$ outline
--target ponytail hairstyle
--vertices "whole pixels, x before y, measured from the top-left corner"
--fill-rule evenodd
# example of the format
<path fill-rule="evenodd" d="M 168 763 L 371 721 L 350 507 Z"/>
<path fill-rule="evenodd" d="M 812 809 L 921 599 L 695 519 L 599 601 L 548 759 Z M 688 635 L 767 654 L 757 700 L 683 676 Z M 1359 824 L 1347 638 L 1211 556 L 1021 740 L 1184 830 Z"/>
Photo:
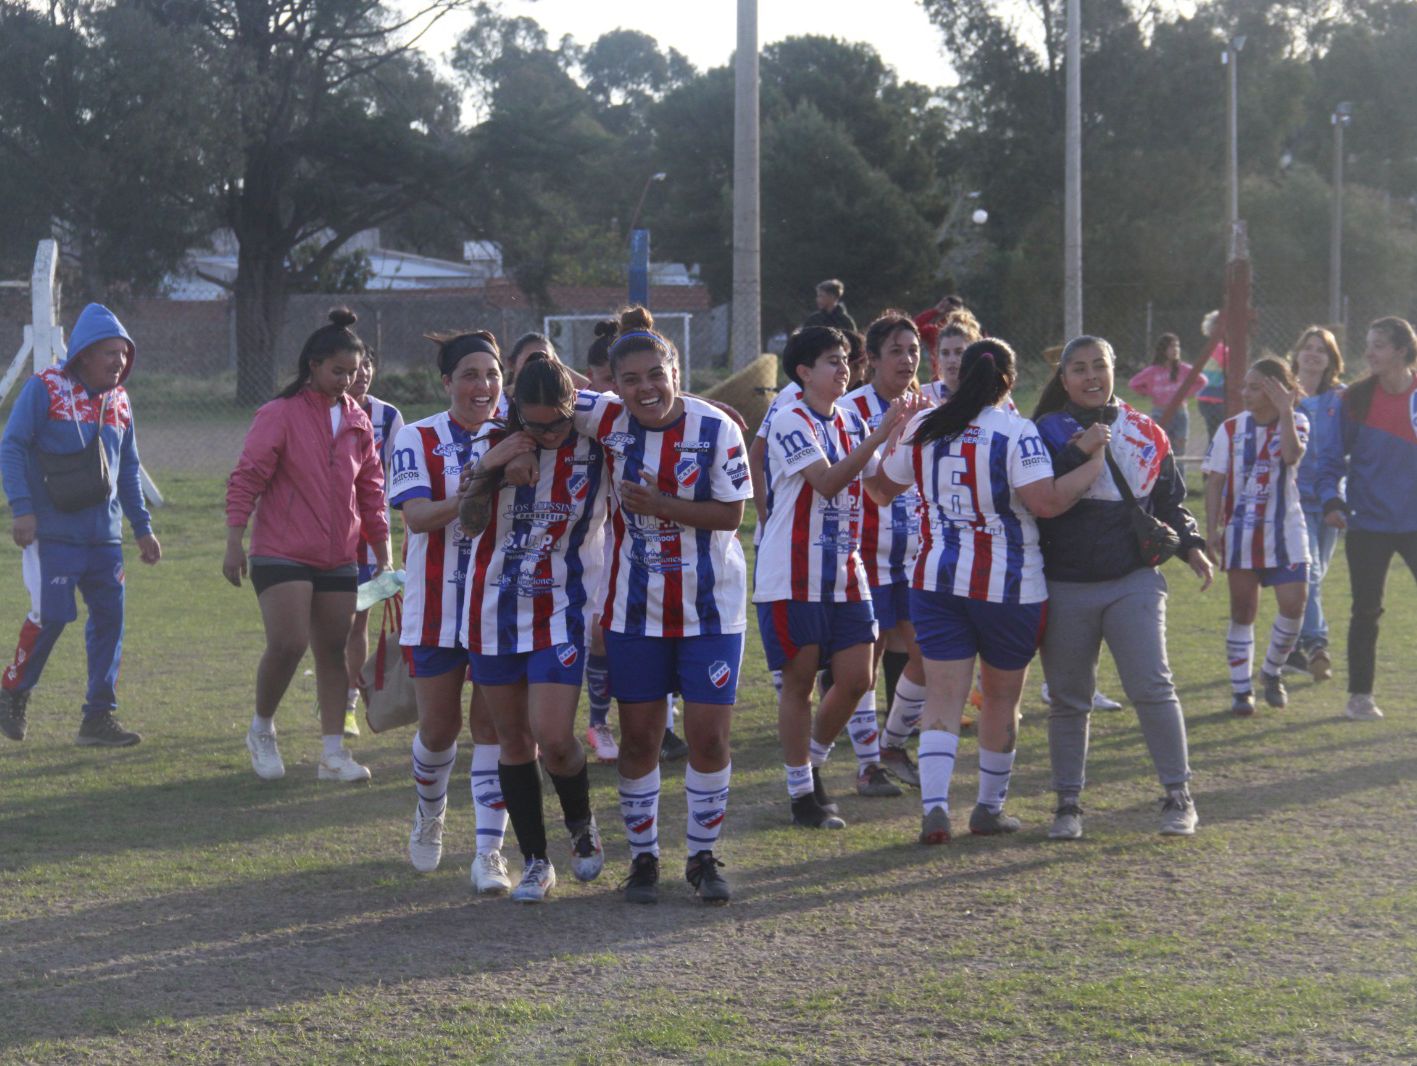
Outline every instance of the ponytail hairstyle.
<path fill-rule="evenodd" d="M 1152 366 L 1170 366 L 1170 378 L 1173 382 L 1177 380 L 1180 361 L 1180 354 L 1174 364 L 1170 362 L 1168 353 L 1173 342 L 1177 347 L 1179 353 L 1180 340 L 1178 335 L 1167 331 L 1158 337 L 1153 351 Z"/>
<path fill-rule="evenodd" d="M 639 305 L 632 305 L 621 310 L 618 315 L 618 328 L 615 338 L 608 348 L 608 359 L 613 373 L 617 372 L 621 359 L 630 354 L 643 351 L 651 351 L 659 353 L 663 361 L 677 378 L 678 355 L 675 346 L 654 328 L 654 320 L 649 310 Z"/>
<path fill-rule="evenodd" d="M 299 355 L 296 378 L 277 394 L 281 398 L 290 398 L 299 394 L 309 383 L 312 364 L 324 362 L 329 357 L 344 352 L 353 352 L 362 359 L 368 353 L 365 345 L 352 328 L 357 321 L 357 315 L 346 306 L 333 308 L 328 314 L 329 323 L 318 328 L 308 337 Z"/>
<path fill-rule="evenodd" d="M 1341 379 L 1345 370 L 1340 348 L 1334 334 L 1326 328 L 1316 325 L 1310 325 L 1303 330 L 1294 344 L 1289 357 L 1289 364 L 1297 379 L 1298 371 L 1298 352 L 1311 337 L 1317 337 L 1327 352 L 1328 364 L 1321 377 L 1316 395 L 1320 395 L 1331 390 Z"/>
<path fill-rule="evenodd" d="M 1377 330 L 1383 332 L 1394 347 L 1405 348 L 1404 362 L 1410 367 L 1417 361 L 1417 334 L 1407 320 L 1394 316 L 1375 319 L 1368 327 L 1369 331 Z M 1344 396 L 1345 413 L 1351 420 L 1360 423 L 1366 419 L 1377 384 L 1377 376 L 1370 374 L 1367 378 L 1347 389 Z"/>
<path fill-rule="evenodd" d="M 868 357 L 868 380 L 874 377 L 874 367 L 869 365 L 879 361 L 882 355 L 882 350 L 887 341 L 899 331 L 906 330 L 912 333 L 918 342 L 920 341 L 920 330 L 914 319 L 905 312 L 897 309 L 887 309 L 880 314 L 868 327 L 864 336 L 864 344 Z M 918 379 L 912 379 L 908 386 L 909 391 L 919 393 Z M 853 335 L 848 332 L 848 340 Z"/>
<path fill-rule="evenodd" d="M 1099 336 L 1081 335 L 1067 342 L 1059 356 L 1055 372 L 1046 385 L 1038 400 L 1031 417 L 1035 421 L 1050 413 L 1063 409 L 1069 400 L 1063 382 L 1063 377 L 1067 362 L 1079 350 L 1088 347 L 1095 347 L 1103 353 L 1115 370 L 1116 360 L 1114 349 L 1106 339 Z"/>
<path fill-rule="evenodd" d="M 840 329 L 824 326 L 807 326 L 797 330 L 787 339 L 781 359 L 783 370 L 790 382 L 800 387 L 802 383 L 797 374 L 799 368 L 812 366 L 823 353 L 834 348 L 839 348 L 849 356 L 848 338 Z"/>
<path fill-rule="evenodd" d="M 959 386 L 946 403 L 934 409 L 921 421 L 910 444 L 923 445 L 936 440 L 949 441 L 959 436 L 979 415 L 985 408 L 993 406 L 1007 396 L 1016 378 L 1016 357 L 1011 347 L 1002 340 L 992 338 L 972 342 L 964 352 L 961 363 Z"/>
<path fill-rule="evenodd" d="M 610 345 L 618 330 L 617 322 L 613 319 L 605 319 L 595 323 L 593 330 L 594 338 L 589 347 L 586 360 L 588 367 L 609 366 L 609 351 Z"/>
<path fill-rule="evenodd" d="M 500 374 L 506 375 L 495 337 L 489 330 L 473 331 L 452 331 L 424 334 L 425 338 L 437 345 L 437 365 L 442 378 L 451 378 L 458 365 L 466 355 L 476 352 L 484 352 L 492 356 Z"/>
<path fill-rule="evenodd" d="M 510 376 L 508 383 L 509 387 L 514 384 L 518 369 L 518 361 L 523 351 L 534 344 L 549 354 L 555 355 L 555 348 L 551 341 L 545 334 L 538 332 L 529 332 L 524 334 L 515 341 L 506 360 L 506 371 Z"/>
<path fill-rule="evenodd" d="M 1275 380 L 1282 384 L 1293 393 L 1293 405 L 1296 406 L 1302 397 L 1302 391 L 1298 386 L 1297 379 L 1289 364 L 1283 360 L 1273 357 L 1264 357 L 1251 364 L 1248 369 Z"/>
<path fill-rule="evenodd" d="M 525 428 L 519 412 L 526 405 L 551 406 L 569 419 L 573 414 L 576 388 L 568 370 L 563 364 L 551 360 L 548 355 L 540 352 L 533 352 L 528 357 L 512 384 L 512 399 L 509 422 L 509 429 L 518 430 Z"/>

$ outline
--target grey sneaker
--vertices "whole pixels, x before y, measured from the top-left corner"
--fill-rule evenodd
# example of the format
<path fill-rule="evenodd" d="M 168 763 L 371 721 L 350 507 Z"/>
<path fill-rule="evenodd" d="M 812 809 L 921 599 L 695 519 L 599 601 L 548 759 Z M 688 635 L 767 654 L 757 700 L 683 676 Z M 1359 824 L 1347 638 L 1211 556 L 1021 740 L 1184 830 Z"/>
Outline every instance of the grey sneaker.
<path fill-rule="evenodd" d="M 995 812 L 982 804 L 976 804 L 971 813 L 969 827 L 972 834 L 979 835 L 996 835 L 1017 832 L 1021 827 L 1021 820 L 1006 814 L 1002 810 Z"/>
<path fill-rule="evenodd" d="M 81 746 L 122 747 L 137 745 L 142 739 L 140 734 L 123 728 L 111 712 L 105 711 L 98 713 L 84 716 L 76 738 L 76 743 Z"/>
<path fill-rule="evenodd" d="M 1188 790 L 1184 788 L 1168 789 L 1167 795 L 1161 800 L 1162 819 L 1159 832 L 1163 835 L 1190 836 L 1194 834 L 1198 823 L 1198 816 L 1194 802 Z"/>
<path fill-rule="evenodd" d="M 1059 840 L 1074 840 L 1081 839 L 1083 835 L 1082 810 L 1076 803 L 1063 803 L 1056 809 L 1054 820 L 1047 833 L 1048 839 Z"/>
<path fill-rule="evenodd" d="M 897 797 L 903 795 L 901 788 L 891 780 L 890 776 L 879 763 L 872 763 L 861 769 L 857 776 L 856 787 L 857 794 L 866 797 Z"/>
<path fill-rule="evenodd" d="M 546 859 L 533 858 L 526 863 L 523 875 L 519 883 L 511 890 L 510 897 L 515 902 L 532 904 L 544 902 L 550 895 L 556 884 L 556 876 L 552 864 Z"/>
<path fill-rule="evenodd" d="M 601 840 L 596 821 L 593 816 L 587 823 L 571 831 L 572 871 L 577 881 L 588 882 L 595 880 L 603 870 L 604 856 Z"/>
<path fill-rule="evenodd" d="M 948 844 L 951 839 L 951 826 L 948 812 L 943 808 L 938 806 L 933 808 L 923 816 L 921 829 L 918 840 L 923 845 L 941 845 Z"/>
<path fill-rule="evenodd" d="M 1384 718 L 1384 714 L 1377 706 L 1371 694 L 1350 694 L 1343 716 L 1351 720 L 1376 720 Z"/>
<path fill-rule="evenodd" d="M 1271 675 L 1262 670 L 1261 675 L 1263 686 L 1263 693 L 1266 703 L 1273 708 L 1282 709 L 1287 706 L 1287 691 L 1283 683 L 1282 676 L 1278 675 Z"/>
<path fill-rule="evenodd" d="M 0 689 L 0 732 L 14 741 L 24 741 L 27 729 L 27 705 L 30 693 L 28 689 L 21 691 Z"/>
<path fill-rule="evenodd" d="M 881 765 L 891 774 L 905 785 L 918 788 L 920 783 L 918 767 L 905 748 L 883 746 L 880 751 Z"/>

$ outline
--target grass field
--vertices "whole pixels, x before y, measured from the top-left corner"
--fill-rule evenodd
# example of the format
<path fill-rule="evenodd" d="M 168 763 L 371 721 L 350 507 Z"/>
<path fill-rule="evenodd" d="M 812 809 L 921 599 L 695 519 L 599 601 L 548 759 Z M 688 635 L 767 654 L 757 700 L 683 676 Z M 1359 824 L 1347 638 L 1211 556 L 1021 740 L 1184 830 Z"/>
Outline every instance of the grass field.
<path fill-rule="evenodd" d="M 465 778 L 455 778 L 443 870 L 418 877 L 403 855 L 412 811 L 407 732 L 354 742 L 375 778 L 363 788 L 317 783 L 313 677 L 298 677 L 279 718 L 288 777 L 270 784 L 254 778 L 243 745 L 261 636 L 254 595 L 222 582 L 220 480 L 158 471 L 170 505 L 156 516 L 168 557 L 155 571 L 131 561 L 121 718 L 146 734 L 137 748 L 103 752 L 72 745 L 83 688 L 81 630 L 67 633 L 31 705 L 29 739 L 0 745 L 0 1062 L 586 1062 L 1337 1063 L 1412 1061 L 1417 1052 L 1417 848 L 1417 667 L 1410 654 L 1417 599 L 1407 574 L 1394 572 L 1378 670 L 1383 723 L 1342 721 L 1347 579 L 1340 552 L 1328 588 L 1340 676 L 1323 687 L 1295 679 L 1290 709 L 1241 722 L 1228 714 L 1222 589 L 1200 595 L 1189 572 L 1170 564 L 1170 656 L 1188 714 L 1201 830 L 1192 840 L 1156 836 L 1158 788 L 1130 710 L 1095 716 L 1085 840 L 1066 845 L 1044 839 L 1051 809 L 1043 711 L 1030 681 L 1010 807 L 1026 824 L 1012 839 L 965 838 L 938 850 L 917 847 L 918 799 L 862 800 L 851 792 L 851 748 L 843 742 L 826 774 L 851 826 L 844 833 L 814 834 L 789 828 L 769 682 L 752 632 L 735 735 L 735 778 L 723 851 L 737 895 L 727 909 L 702 909 L 682 880 L 682 766 L 668 767 L 662 815 L 666 881 L 657 908 L 628 908 L 614 889 L 626 863 L 610 768 L 593 767 L 594 803 L 607 832 L 608 871 L 590 887 L 564 880 L 550 905 L 527 909 L 471 896 L 467 880 L 472 824 Z M 6 625 L 17 628 L 24 606 L 16 549 L 0 547 L 0 596 Z M 966 740 L 954 786 L 955 809 L 968 810 L 976 783 L 973 740 Z M 1106 655 L 1101 686 L 1120 690 Z"/>

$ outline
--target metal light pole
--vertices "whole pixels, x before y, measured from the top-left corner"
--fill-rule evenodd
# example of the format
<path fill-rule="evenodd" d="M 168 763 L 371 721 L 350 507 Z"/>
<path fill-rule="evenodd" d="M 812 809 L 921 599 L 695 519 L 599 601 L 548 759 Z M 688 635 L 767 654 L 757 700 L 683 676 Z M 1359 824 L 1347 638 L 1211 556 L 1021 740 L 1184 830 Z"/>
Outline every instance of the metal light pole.
<path fill-rule="evenodd" d="M 1342 266 L 1344 153 L 1344 130 L 1352 121 L 1352 103 L 1345 101 L 1337 104 L 1331 118 L 1334 132 L 1332 209 L 1330 247 L 1329 325 L 1339 324 L 1343 319 L 1341 270 Z"/>
<path fill-rule="evenodd" d="M 1227 231 L 1233 236 L 1235 224 L 1239 221 L 1238 194 L 1238 153 L 1237 82 L 1238 55 L 1243 49 L 1247 38 L 1243 35 L 1238 35 L 1230 39 L 1222 55 L 1222 63 L 1227 67 Z"/>
<path fill-rule="evenodd" d="M 1083 334 L 1081 153 L 1080 0 L 1068 0 L 1065 70 L 1066 78 L 1064 288 L 1064 328 L 1067 339 Z"/>
<path fill-rule="evenodd" d="M 759 147 L 759 70 L 757 0 L 738 0 L 735 69 L 734 181 L 733 186 L 733 298 L 732 302 L 731 357 L 733 369 L 742 369 L 762 355 Z"/>
<path fill-rule="evenodd" d="M 630 221 L 629 229 L 632 234 L 637 225 L 649 190 L 652 184 L 665 181 L 668 176 L 666 172 L 655 172 L 648 176 L 639 197 Z"/>

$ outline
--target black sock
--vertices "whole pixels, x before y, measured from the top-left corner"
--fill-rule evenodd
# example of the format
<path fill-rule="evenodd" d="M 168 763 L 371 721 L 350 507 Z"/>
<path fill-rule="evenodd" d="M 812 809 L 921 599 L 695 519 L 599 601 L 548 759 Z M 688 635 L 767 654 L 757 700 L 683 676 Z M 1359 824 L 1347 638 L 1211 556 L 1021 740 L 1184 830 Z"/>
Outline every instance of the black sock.
<path fill-rule="evenodd" d="M 897 684 L 909 659 L 908 653 L 886 650 L 882 661 L 886 690 L 886 701 L 885 710 L 888 715 L 893 705 L 894 697 Z"/>
<path fill-rule="evenodd" d="M 508 815 L 524 857 L 528 861 L 534 858 L 545 859 L 547 855 L 547 842 L 542 807 L 540 770 L 537 761 L 511 765 L 502 763 L 498 765 L 499 778 Z"/>
<path fill-rule="evenodd" d="M 590 821 L 592 816 L 588 771 L 588 763 L 583 763 L 582 768 L 574 774 L 566 776 L 550 775 L 560 801 L 566 826 L 571 830 L 578 829 Z"/>

